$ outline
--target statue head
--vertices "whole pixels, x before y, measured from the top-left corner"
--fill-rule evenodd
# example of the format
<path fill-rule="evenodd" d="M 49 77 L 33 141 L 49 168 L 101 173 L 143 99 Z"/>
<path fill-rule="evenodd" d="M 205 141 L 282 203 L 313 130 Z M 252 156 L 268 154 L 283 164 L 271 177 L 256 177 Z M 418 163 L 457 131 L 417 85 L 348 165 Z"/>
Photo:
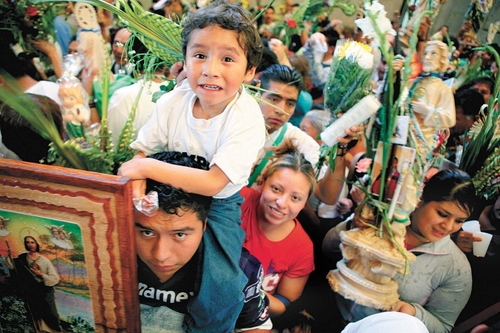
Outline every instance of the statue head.
<path fill-rule="evenodd" d="M 423 72 L 445 72 L 449 65 L 448 59 L 448 55 L 449 51 L 448 46 L 444 42 L 438 41 L 430 41 L 426 43 L 424 54 L 423 65 Z"/>

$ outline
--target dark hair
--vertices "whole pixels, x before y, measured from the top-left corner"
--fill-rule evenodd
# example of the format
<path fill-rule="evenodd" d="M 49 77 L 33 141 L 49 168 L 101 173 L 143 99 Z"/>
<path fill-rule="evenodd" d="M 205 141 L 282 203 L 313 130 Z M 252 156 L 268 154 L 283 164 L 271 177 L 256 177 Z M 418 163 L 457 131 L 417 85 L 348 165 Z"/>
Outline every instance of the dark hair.
<path fill-rule="evenodd" d="M 293 53 L 288 56 L 290 62 L 292 66 L 302 77 L 302 85 L 303 89 L 307 91 L 308 90 L 313 86 L 311 76 L 310 78 L 309 71 L 309 65 L 307 59 L 302 55 L 297 55 Z"/>
<path fill-rule="evenodd" d="M 30 251 L 29 247 L 26 244 L 27 237 L 28 238 L 30 238 L 34 240 L 36 244 L 36 250 L 34 251 L 38 252 L 40 251 L 40 247 L 38 241 L 32 236 L 28 235 L 24 237 L 24 246 L 27 251 Z"/>
<path fill-rule="evenodd" d="M 263 49 L 262 57 L 261 60 L 256 68 L 256 73 L 262 72 L 262 71 L 266 69 L 270 66 L 275 64 L 279 64 L 279 62 L 275 53 L 267 46 L 266 45 Z"/>
<path fill-rule="evenodd" d="M 283 83 L 287 85 L 294 86 L 300 91 L 302 88 L 302 78 L 298 72 L 294 69 L 284 65 L 279 64 L 275 64 L 270 66 L 262 72 L 260 77 L 261 83 L 261 88 L 265 89 L 269 89 L 271 80 L 273 82 Z"/>
<path fill-rule="evenodd" d="M 30 162 L 39 163 L 43 158 L 47 157 L 50 141 L 43 137 L 31 124 L 31 123 L 22 116 L 16 111 L 6 104 L 0 105 L 0 130 L 2 134 L 2 140 L 5 146 L 16 154 L 21 160 Z M 41 110 L 48 119 L 52 118 L 62 138 L 64 131 L 62 116 L 59 105 L 48 97 L 34 94 L 24 93 L 17 97 L 20 103 L 27 106 L 32 106 Z"/>
<path fill-rule="evenodd" d="M 450 201 L 454 202 L 470 215 L 474 209 L 477 199 L 475 195 L 475 189 L 470 176 L 464 171 L 457 169 L 448 169 L 440 171 L 428 180 L 423 190 L 422 196 L 421 200 L 425 203 L 433 201 L 437 202 Z"/>
<path fill-rule="evenodd" d="M 330 27 L 325 30 L 321 32 L 326 37 L 328 46 L 336 46 L 337 41 L 340 39 L 340 35 L 339 34 L 333 27 Z"/>
<path fill-rule="evenodd" d="M 44 80 L 35 66 L 33 60 L 33 59 L 39 55 L 32 53 L 20 52 L 17 56 L 20 62 L 20 64 L 23 68 L 23 71 L 32 78 L 37 81 L 39 81 Z"/>
<path fill-rule="evenodd" d="M 476 90 L 471 88 L 468 89 L 460 90 L 456 92 L 454 96 L 455 104 L 455 108 L 461 108 L 463 114 L 469 116 L 474 116 L 478 115 L 481 108 L 484 103 L 484 99 L 483 95 Z"/>
<path fill-rule="evenodd" d="M 238 35 L 238 42 L 241 47 L 245 51 L 248 63 L 246 69 L 248 70 L 253 67 L 257 67 L 262 57 L 263 45 L 257 29 L 253 24 L 250 17 L 250 13 L 239 5 L 233 4 L 223 0 L 218 0 L 205 7 L 192 12 L 183 23 L 183 29 L 181 34 L 182 38 L 182 51 L 185 58 L 186 50 L 190 37 L 194 30 L 203 29 L 208 26 L 218 26 L 227 30 L 237 31 Z"/>
<path fill-rule="evenodd" d="M 174 214 L 179 215 L 179 210 L 186 212 L 191 211 L 195 212 L 200 220 L 204 222 L 206 221 L 212 201 L 211 197 L 186 192 L 180 188 L 176 188 L 168 184 L 163 184 L 147 178 L 146 194 L 153 190 L 158 193 L 158 199 L 159 207 L 168 214 Z M 155 154 L 147 157 L 167 163 L 205 170 L 209 170 L 209 164 L 205 158 L 194 155 L 189 155 L 184 152 L 169 151 Z"/>
<path fill-rule="evenodd" d="M 27 74 L 25 67 L 26 67 L 22 60 L 18 57 L 16 55 L 12 50 L 9 45 L 0 45 L 0 68 L 4 70 L 9 74 L 16 79 L 23 77 Z"/>

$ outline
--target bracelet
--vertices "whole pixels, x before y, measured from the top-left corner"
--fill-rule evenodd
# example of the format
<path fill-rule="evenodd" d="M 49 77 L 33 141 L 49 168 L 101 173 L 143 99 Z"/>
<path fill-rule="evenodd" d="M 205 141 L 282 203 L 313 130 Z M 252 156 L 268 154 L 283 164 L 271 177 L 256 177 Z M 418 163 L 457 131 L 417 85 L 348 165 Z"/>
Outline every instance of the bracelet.
<path fill-rule="evenodd" d="M 346 230 L 350 230 L 352 225 L 352 219 L 346 222 Z"/>
<path fill-rule="evenodd" d="M 94 101 L 90 101 L 88 104 L 89 108 L 96 108 L 96 103 Z"/>
<path fill-rule="evenodd" d="M 342 157 L 345 156 L 348 150 L 348 146 L 346 145 L 340 145 L 339 143 L 337 151 L 337 155 L 338 157 Z"/>
<path fill-rule="evenodd" d="M 277 293 L 273 294 L 273 296 L 277 299 L 282 302 L 285 307 L 285 308 L 289 306 L 291 302 L 285 297 Z"/>

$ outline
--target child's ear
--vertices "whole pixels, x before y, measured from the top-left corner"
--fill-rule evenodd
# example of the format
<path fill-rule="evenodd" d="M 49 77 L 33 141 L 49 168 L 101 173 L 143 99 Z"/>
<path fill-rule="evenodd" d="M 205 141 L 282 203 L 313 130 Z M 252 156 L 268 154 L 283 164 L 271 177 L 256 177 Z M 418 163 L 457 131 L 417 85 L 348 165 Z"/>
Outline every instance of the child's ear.
<path fill-rule="evenodd" d="M 254 78 L 256 70 L 256 66 L 254 66 L 250 68 L 246 71 L 245 77 L 243 82 L 248 83 L 250 83 L 253 78 Z"/>

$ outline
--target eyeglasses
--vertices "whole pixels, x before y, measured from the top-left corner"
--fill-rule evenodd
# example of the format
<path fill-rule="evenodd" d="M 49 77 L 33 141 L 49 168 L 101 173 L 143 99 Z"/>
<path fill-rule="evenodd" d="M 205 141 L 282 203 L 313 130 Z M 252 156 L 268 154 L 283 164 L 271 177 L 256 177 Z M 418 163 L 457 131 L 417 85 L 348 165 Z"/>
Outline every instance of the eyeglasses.
<path fill-rule="evenodd" d="M 113 44 L 114 46 L 119 47 L 124 47 L 125 44 L 119 41 L 115 41 Z"/>

